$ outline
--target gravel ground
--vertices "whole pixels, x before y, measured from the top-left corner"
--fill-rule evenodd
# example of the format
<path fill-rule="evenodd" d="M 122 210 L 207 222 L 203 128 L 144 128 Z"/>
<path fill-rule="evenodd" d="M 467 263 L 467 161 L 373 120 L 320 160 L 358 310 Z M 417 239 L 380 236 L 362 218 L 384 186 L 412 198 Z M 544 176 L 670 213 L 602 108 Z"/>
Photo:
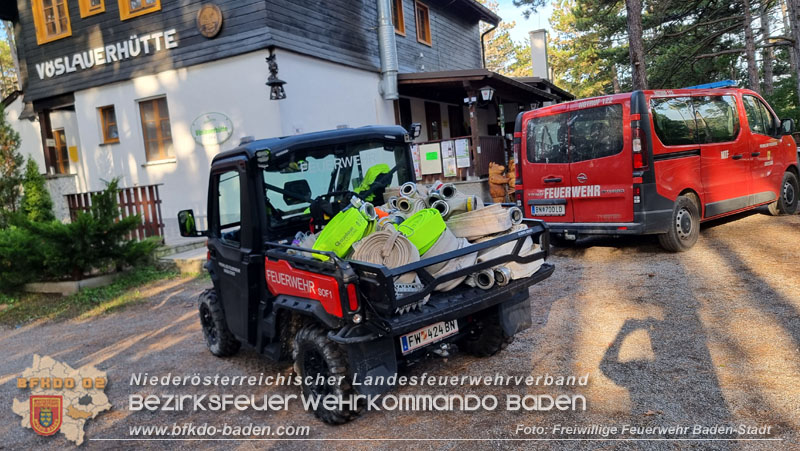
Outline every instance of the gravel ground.
<path fill-rule="evenodd" d="M 510 448 L 552 447 L 558 449 L 741 449 L 797 449 L 800 444 L 800 307 L 798 245 L 800 241 L 800 216 L 773 218 L 756 212 L 706 226 L 696 247 L 685 254 L 664 254 L 654 238 L 587 238 L 571 248 L 557 249 L 550 261 L 557 265 L 555 276 L 530 290 L 537 327 L 522 334 L 503 352 L 485 360 L 457 354 L 447 359 L 428 360 L 404 370 L 403 375 L 418 375 L 590 375 L 586 387 L 471 386 L 455 388 L 401 387 L 394 394 L 435 394 L 466 393 L 504 397 L 508 394 L 581 394 L 587 399 L 587 411 L 545 412 L 371 412 L 340 428 L 322 425 L 298 405 L 285 412 L 128 412 L 127 397 L 131 394 L 208 394 L 199 387 L 131 387 L 130 374 L 139 371 L 155 375 L 223 374 L 228 375 L 289 374 L 289 365 L 272 363 L 245 349 L 231 359 L 218 359 L 206 352 L 196 314 L 196 298 L 209 281 L 170 281 L 154 285 L 150 302 L 91 320 L 63 322 L 1 330 L 0 343 L 4 358 L 0 363 L 0 449 L 55 449 L 71 445 L 61 436 L 45 438 L 19 426 L 19 418 L 11 412 L 12 399 L 27 396 L 15 386 L 15 379 L 31 362 L 32 353 L 51 356 L 75 367 L 91 364 L 108 373 L 111 382 L 106 392 L 114 408 L 85 424 L 86 438 L 127 438 L 130 426 L 184 423 L 219 425 L 260 424 L 310 426 L 311 439 L 343 439 L 336 442 L 111 442 L 87 441 L 84 448 L 193 449 L 199 446 L 214 448 L 393 448 L 403 445 L 419 449 Z M 556 424 L 614 426 L 769 425 L 775 442 L 528 442 L 495 440 L 538 437 L 514 433 L 519 424 L 549 428 Z M 298 393 L 295 387 L 270 386 L 238 389 L 234 392 L 258 395 Z M 418 442 L 350 441 L 355 438 L 419 438 Z M 493 439 L 484 442 L 435 440 L 448 438 Z"/>

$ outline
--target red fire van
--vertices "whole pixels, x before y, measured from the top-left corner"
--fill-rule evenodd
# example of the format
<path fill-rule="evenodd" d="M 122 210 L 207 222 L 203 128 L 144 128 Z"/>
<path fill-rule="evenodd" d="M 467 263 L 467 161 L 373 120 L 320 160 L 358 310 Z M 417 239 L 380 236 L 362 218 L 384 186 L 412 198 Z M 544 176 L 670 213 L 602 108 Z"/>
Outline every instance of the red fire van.
<path fill-rule="evenodd" d="M 772 214 L 794 214 L 798 207 L 798 157 L 796 144 L 791 135 L 795 126 L 791 119 L 780 121 L 767 103 L 755 91 L 725 87 L 718 88 L 639 91 L 564 103 L 522 113 L 517 117 L 514 138 L 517 166 L 517 200 L 528 218 L 543 219 L 549 223 L 552 233 L 567 239 L 593 234 L 658 234 L 662 247 L 675 252 L 687 250 L 697 242 L 701 222 L 765 205 Z"/>

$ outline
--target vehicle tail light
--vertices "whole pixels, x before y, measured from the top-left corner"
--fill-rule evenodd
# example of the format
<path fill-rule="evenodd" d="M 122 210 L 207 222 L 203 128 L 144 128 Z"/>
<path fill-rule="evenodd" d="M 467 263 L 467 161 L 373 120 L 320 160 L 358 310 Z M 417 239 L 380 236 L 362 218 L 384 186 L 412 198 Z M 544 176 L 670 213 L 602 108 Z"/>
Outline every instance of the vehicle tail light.
<path fill-rule="evenodd" d="M 641 202 L 641 187 L 638 187 L 638 186 L 633 188 L 633 201 L 636 205 L 637 204 Z"/>
<path fill-rule="evenodd" d="M 646 164 L 644 156 L 644 149 L 647 144 L 645 135 L 642 129 L 636 124 L 632 129 L 633 133 L 632 140 L 633 168 L 638 169 L 644 168 Z"/>
<path fill-rule="evenodd" d="M 358 303 L 356 288 L 355 284 L 348 284 L 347 289 L 348 299 L 349 303 L 349 307 L 351 311 L 357 311 L 359 306 Z"/>

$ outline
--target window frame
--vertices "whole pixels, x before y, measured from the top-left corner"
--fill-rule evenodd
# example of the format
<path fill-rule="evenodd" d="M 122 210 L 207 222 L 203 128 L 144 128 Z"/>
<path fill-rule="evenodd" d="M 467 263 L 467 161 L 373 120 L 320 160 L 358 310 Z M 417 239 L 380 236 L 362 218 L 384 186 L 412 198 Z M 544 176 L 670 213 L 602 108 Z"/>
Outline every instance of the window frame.
<path fill-rule="evenodd" d="M 156 0 L 153 5 L 145 7 L 144 6 L 134 10 L 131 10 L 130 5 L 130 0 L 118 0 L 120 17 L 122 21 L 130 19 L 161 10 L 161 0 Z M 143 5 L 145 0 L 142 0 Z"/>
<path fill-rule="evenodd" d="M 100 5 L 95 7 L 91 7 L 91 0 L 79 0 L 80 17 L 84 18 L 105 12 L 105 0 L 100 0 Z"/>
<path fill-rule="evenodd" d="M 415 14 L 416 34 L 418 42 L 428 46 L 432 48 L 432 38 L 430 22 L 431 20 L 429 7 L 423 3 L 419 1 L 415 1 Z M 420 22 L 420 11 L 424 11 L 425 16 L 425 20 L 423 24 L 425 32 L 427 35 L 427 41 L 423 39 L 420 35 L 420 29 L 421 31 Z"/>
<path fill-rule="evenodd" d="M 169 116 L 169 109 L 166 96 L 157 96 L 144 99 L 137 100 L 137 104 L 139 111 L 140 121 L 146 159 L 147 163 L 172 160 L 175 158 L 174 154 L 167 152 L 165 143 L 168 139 L 174 148 L 174 142 L 172 137 L 171 124 L 171 120 Z M 144 117 L 144 111 L 141 105 L 151 103 L 154 105 L 154 119 L 151 121 L 146 121 Z M 156 122 L 156 139 L 148 139 L 147 132 L 147 122 Z M 165 119 L 168 123 L 170 128 L 170 137 L 165 139 L 162 135 L 162 123 Z M 163 99 L 166 106 L 166 116 L 162 117 L 158 108 L 158 102 Z M 157 156 L 151 158 L 150 144 L 151 140 L 157 142 Z"/>
<path fill-rule="evenodd" d="M 70 174 L 69 150 L 66 137 L 65 129 L 63 128 L 52 129 L 54 144 L 53 148 L 55 149 L 54 156 L 56 160 L 51 163 L 56 175 L 66 175 Z M 61 150 L 63 147 L 63 154 Z M 61 137 L 63 134 L 63 140 Z"/>
<path fill-rule="evenodd" d="M 69 15 L 69 11 L 68 0 L 51 0 L 52 2 L 54 11 L 58 11 L 57 7 L 59 2 L 63 2 L 66 20 L 66 28 L 57 33 L 52 35 L 48 34 L 47 23 L 45 22 L 44 7 L 44 0 L 34 0 L 31 2 L 34 21 L 35 32 L 38 46 L 71 36 L 71 23 Z M 61 28 L 60 19 L 62 18 L 58 16 L 55 22 L 58 28 Z"/>
<path fill-rule="evenodd" d="M 115 144 L 120 142 L 119 135 L 119 125 L 116 116 L 115 106 L 113 104 L 102 106 L 97 108 L 100 118 L 101 132 L 103 140 L 103 144 Z M 110 125 L 113 125 L 117 127 L 117 138 L 110 138 L 108 131 Z M 113 111 L 114 121 L 110 123 L 106 121 L 106 116 L 105 112 L 109 110 Z"/>
<path fill-rule="evenodd" d="M 406 36 L 406 32 L 404 19 L 403 0 L 392 0 L 393 9 L 392 12 L 392 20 L 394 27 L 395 33 L 402 36 Z M 395 17 L 395 9 L 398 13 Z"/>

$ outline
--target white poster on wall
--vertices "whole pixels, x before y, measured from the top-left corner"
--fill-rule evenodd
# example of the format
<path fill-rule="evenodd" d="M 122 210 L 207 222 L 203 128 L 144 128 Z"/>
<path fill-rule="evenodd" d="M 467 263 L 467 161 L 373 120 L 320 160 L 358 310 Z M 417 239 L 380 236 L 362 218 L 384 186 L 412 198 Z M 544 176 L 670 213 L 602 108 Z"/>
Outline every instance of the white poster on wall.
<path fill-rule="evenodd" d="M 458 168 L 465 168 L 470 167 L 469 140 L 470 139 L 459 139 L 455 141 L 455 155 Z"/>

